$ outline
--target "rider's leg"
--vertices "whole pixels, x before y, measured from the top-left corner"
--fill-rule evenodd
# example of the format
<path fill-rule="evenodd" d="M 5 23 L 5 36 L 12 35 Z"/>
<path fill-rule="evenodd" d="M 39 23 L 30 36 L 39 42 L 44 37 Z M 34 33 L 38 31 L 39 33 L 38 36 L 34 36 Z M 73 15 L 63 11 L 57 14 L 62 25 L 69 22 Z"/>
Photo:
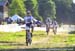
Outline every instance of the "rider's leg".
<path fill-rule="evenodd" d="M 53 33 L 56 34 L 57 30 L 57 27 L 54 27 L 53 29 Z"/>
<path fill-rule="evenodd" d="M 55 27 L 53 27 L 53 32 L 55 35 Z"/>
<path fill-rule="evenodd" d="M 28 40 L 30 45 L 31 45 L 32 41 L 32 39 L 30 39 Z"/>
<path fill-rule="evenodd" d="M 46 27 L 47 36 L 49 33 L 49 29 L 50 28 Z"/>
<path fill-rule="evenodd" d="M 32 33 L 33 32 L 30 32 L 31 38 L 33 36 Z M 31 29 L 31 31 L 32 31 L 32 30 Z"/>
<path fill-rule="evenodd" d="M 34 26 L 32 26 L 32 28 L 31 32 L 33 33 L 34 30 Z"/>
<path fill-rule="evenodd" d="M 28 43 L 31 44 L 32 40 L 30 30 L 28 32 Z"/>
<path fill-rule="evenodd" d="M 55 35 L 57 32 L 57 27 L 55 27 Z"/>
<path fill-rule="evenodd" d="M 49 33 L 49 29 L 47 32 L 47 36 Z"/>
<path fill-rule="evenodd" d="M 31 34 L 31 38 L 33 35 L 32 34 L 34 30 L 34 28 L 33 24 L 29 27 L 31 27 L 31 32 L 30 30 Z"/>
<path fill-rule="evenodd" d="M 26 46 L 28 46 L 28 38 L 27 33 L 28 35 L 28 30 L 26 30 Z"/>

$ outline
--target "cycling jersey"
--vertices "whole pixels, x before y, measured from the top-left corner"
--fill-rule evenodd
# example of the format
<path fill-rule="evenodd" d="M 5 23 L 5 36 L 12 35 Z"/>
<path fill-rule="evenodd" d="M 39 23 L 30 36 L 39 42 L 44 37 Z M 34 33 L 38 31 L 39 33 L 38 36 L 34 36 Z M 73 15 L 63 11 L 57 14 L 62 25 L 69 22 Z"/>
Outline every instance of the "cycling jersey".
<path fill-rule="evenodd" d="M 36 21 L 35 17 L 34 19 L 33 16 L 26 16 L 25 18 L 24 16 L 25 25 L 26 23 L 26 28 L 29 29 L 32 25 L 34 21 Z"/>

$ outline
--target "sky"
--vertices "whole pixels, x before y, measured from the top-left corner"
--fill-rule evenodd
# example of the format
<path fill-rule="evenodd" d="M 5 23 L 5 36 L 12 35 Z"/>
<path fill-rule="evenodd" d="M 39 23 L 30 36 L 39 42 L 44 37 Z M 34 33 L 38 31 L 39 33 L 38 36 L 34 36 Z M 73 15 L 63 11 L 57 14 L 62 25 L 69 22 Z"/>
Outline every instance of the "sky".
<path fill-rule="evenodd" d="M 75 3 L 75 0 L 73 0 L 73 3 Z"/>

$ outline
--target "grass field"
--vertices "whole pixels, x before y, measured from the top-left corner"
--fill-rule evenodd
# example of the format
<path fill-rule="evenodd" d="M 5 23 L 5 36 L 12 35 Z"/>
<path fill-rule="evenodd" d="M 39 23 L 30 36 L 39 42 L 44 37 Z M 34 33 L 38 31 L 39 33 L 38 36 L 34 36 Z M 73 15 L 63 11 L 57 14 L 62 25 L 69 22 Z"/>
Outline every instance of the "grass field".
<path fill-rule="evenodd" d="M 23 49 L 34 48 L 56 48 L 61 47 L 59 48 L 67 47 L 71 47 L 75 46 L 75 34 L 64 34 L 66 33 L 62 34 L 53 35 L 53 33 L 51 33 L 48 35 L 46 35 L 46 32 L 42 31 L 37 31 L 33 33 L 32 44 L 33 45 L 26 46 L 25 41 L 25 34 L 26 36 L 25 31 L 22 31 L 20 32 L 13 33 L 11 32 L 6 33 L 8 32 L 0 32 L 0 49 L 21 49 L 19 48 Z"/>

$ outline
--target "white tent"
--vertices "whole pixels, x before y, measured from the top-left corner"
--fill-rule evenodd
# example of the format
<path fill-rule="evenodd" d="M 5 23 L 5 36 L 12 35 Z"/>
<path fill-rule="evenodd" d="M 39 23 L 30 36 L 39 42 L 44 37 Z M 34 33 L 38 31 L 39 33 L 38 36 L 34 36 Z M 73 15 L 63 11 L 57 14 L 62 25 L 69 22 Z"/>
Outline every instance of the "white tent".
<path fill-rule="evenodd" d="M 10 18 L 14 21 L 12 22 L 17 21 L 17 19 L 25 20 L 23 18 L 16 14 Z"/>

